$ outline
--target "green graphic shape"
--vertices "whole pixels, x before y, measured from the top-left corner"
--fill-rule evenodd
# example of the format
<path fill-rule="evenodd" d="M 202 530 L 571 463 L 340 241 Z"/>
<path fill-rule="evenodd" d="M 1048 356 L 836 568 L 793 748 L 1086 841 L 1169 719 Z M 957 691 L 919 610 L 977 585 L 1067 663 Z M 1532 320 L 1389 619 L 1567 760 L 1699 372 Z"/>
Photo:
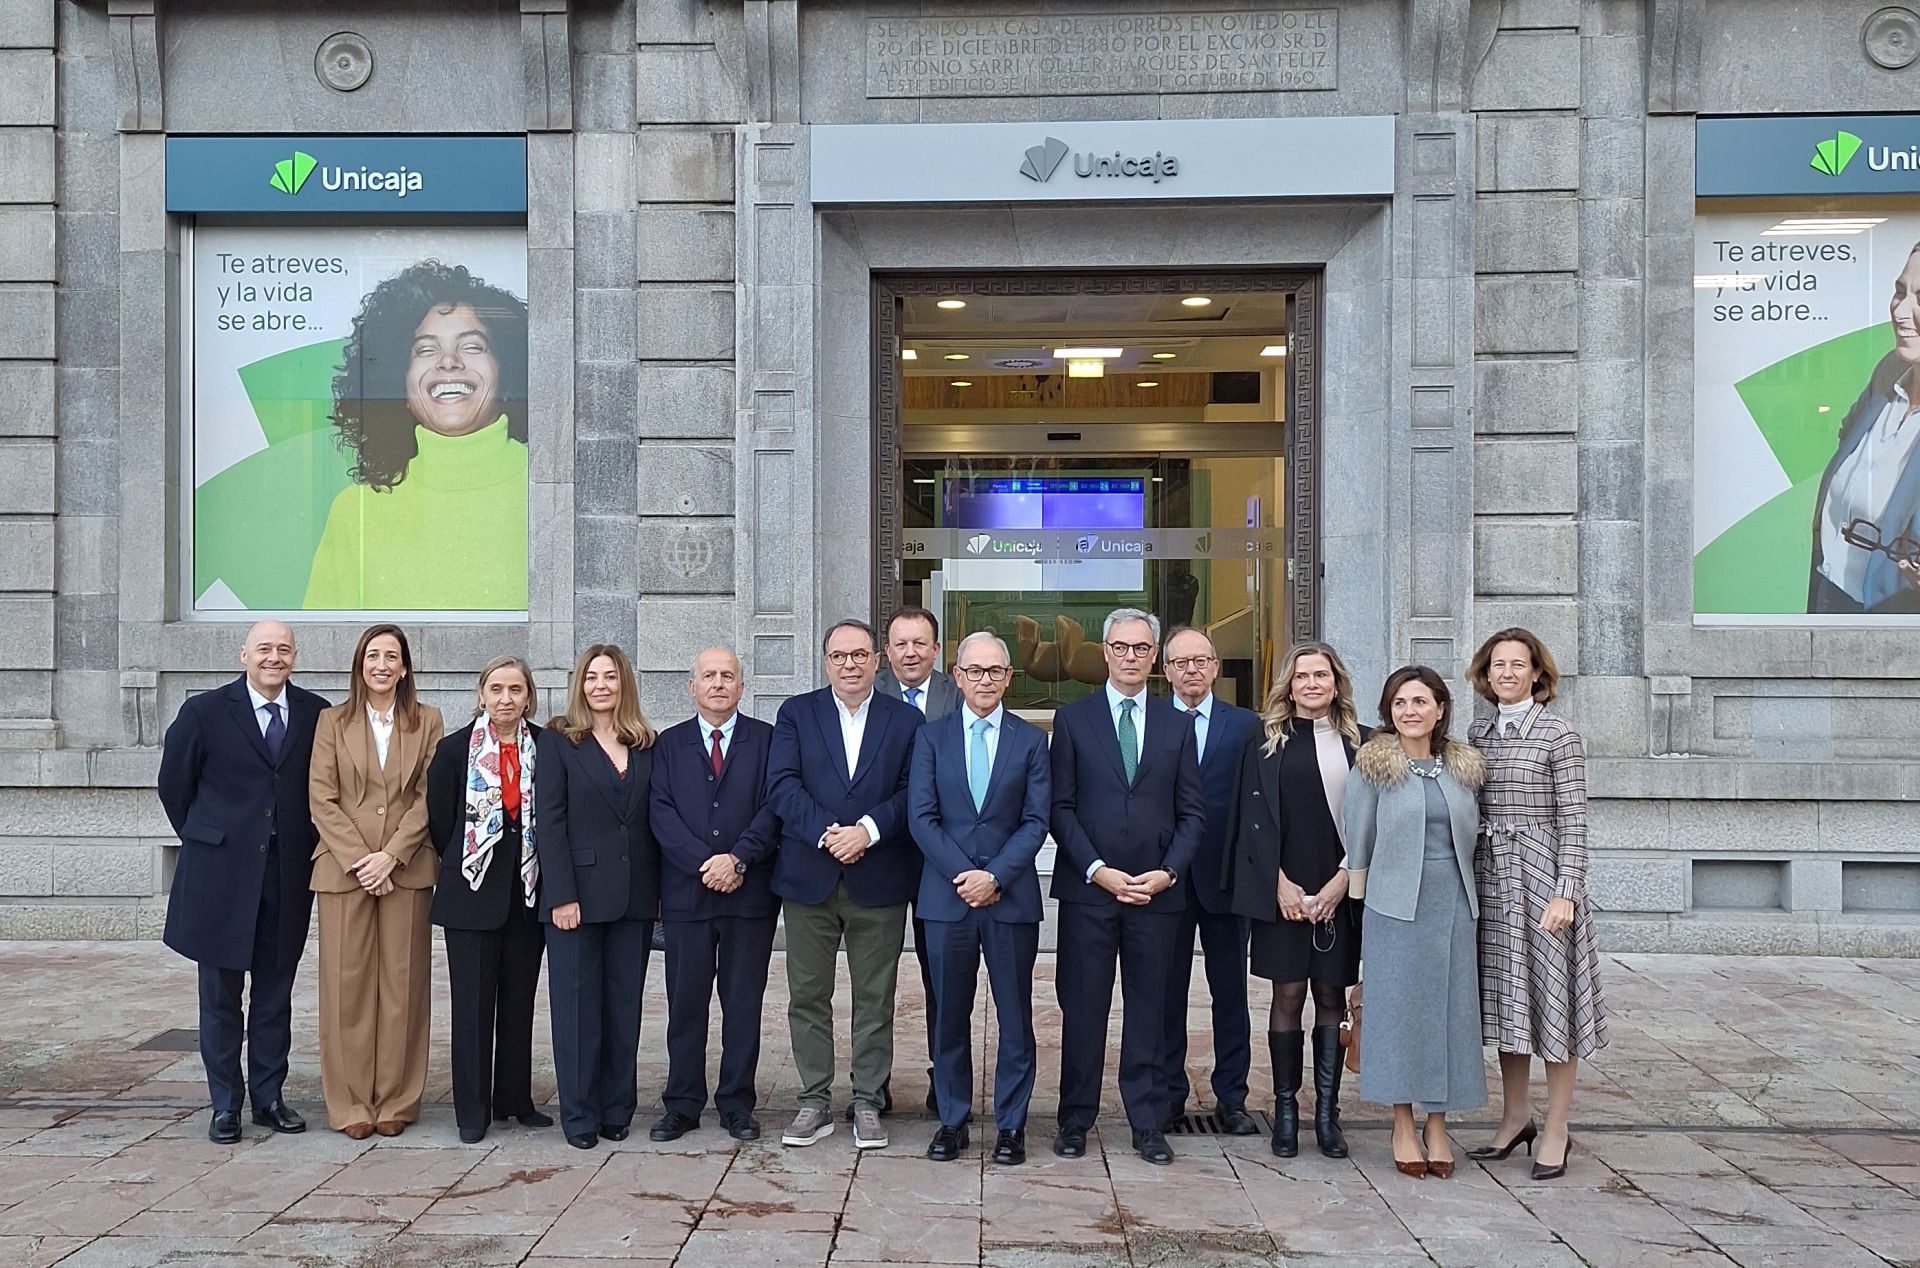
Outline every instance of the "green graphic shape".
<path fill-rule="evenodd" d="M 317 161 L 310 155 L 296 150 L 291 158 L 280 160 L 276 165 L 270 183 L 273 188 L 285 194 L 292 195 L 298 194 L 317 165 Z"/>
<path fill-rule="evenodd" d="M 1702 549 L 1694 559 L 1694 610 L 1699 615 L 1805 614 L 1808 609 L 1808 570 L 1810 565 L 1811 531 L 1820 478 L 1817 472 L 1758 507 Z"/>
<path fill-rule="evenodd" d="M 1837 176 L 1843 173 L 1862 144 L 1861 137 L 1840 129 L 1834 137 L 1817 144 L 1810 166 L 1826 175 Z"/>

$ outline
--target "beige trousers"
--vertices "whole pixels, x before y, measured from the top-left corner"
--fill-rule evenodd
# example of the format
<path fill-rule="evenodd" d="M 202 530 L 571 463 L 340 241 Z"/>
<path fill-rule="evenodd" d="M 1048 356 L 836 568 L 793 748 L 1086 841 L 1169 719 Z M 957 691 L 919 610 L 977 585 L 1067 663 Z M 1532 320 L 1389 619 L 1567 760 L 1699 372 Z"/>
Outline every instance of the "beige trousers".
<path fill-rule="evenodd" d="M 360 892 L 316 894 L 319 917 L 319 1032 L 323 1090 L 330 1126 L 337 1131 L 356 1123 L 415 1122 L 422 1101 L 428 1061 L 431 974 L 430 889 L 397 889 L 377 899 Z"/>

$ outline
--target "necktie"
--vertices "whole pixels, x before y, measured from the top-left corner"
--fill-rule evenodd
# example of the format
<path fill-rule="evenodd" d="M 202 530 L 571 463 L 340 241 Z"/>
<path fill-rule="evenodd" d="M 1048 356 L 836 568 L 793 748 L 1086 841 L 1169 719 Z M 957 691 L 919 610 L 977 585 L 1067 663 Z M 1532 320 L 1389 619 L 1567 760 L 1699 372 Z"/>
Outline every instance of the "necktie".
<path fill-rule="evenodd" d="M 723 756 L 721 746 L 721 732 L 719 728 L 714 728 L 711 732 L 711 745 L 710 762 L 713 775 L 716 779 L 722 774 L 723 766 Z"/>
<path fill-rule="evenodd" d="M 906 701 L 918 710 L 919 706 L 919 698 L 923 690 L 918 687 L 909 687 L 906 692 Z"/>
<path fill-rule="evenodd" d="M 1117 729 L 1124 776 L 1130 786 L 1134 781 L 1138 758 L 1138 743 L 1136 727 L 1133 718 L 1136 701 L 1125 697 L 1120 703 L 1121 714 Z"/>
<path fill-rule="evenodd" d="M 982 810 L 988 786 L 990 774 L 990 766 L 986 741 L 986 735 L 991 720 L 979 717 L 973 723 L 969 750 L 968 783 L 976 811 Z"/>
<path fill-rule="evenodd" d="M 280 703 L 276 701 L 266 704 L 269 717 L 264 737 L 266 742 L 270 759 L 276 766 L 281 760 L 287 735 L 287 730 L 282 714 Z"/>

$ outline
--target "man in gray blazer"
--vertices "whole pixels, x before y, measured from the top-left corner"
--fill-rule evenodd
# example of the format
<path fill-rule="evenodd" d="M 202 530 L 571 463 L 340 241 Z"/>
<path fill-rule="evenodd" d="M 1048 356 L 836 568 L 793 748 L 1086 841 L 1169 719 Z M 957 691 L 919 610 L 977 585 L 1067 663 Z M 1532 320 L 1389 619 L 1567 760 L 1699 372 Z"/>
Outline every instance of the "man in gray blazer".
<path fill-rule="evenodd" d="M 937 617 L 930 611 L 918 607 L 898 610 L 888 621 L 885 636 L 886 667 L 875 677 L 875 692 L 904 700 L 921 711 L 928 721 L 935 721 L 955 711 L 961 704 L 961 695 L 951 675 L 936 672 L 940 648 Z M 927 952 L 927 931 L 916 900 L 913 909 L 913 941 L 925 997 L 929 1059 L 935 1051 L 934 978 Z M 932 1085 L 935 1070 L 928 1066 L 929 1089 L 925 1102 L 928 1113 L 938 1113 Z M 882 1090 L 882 1110 L 891 1111 L 890 1078 Z"/>

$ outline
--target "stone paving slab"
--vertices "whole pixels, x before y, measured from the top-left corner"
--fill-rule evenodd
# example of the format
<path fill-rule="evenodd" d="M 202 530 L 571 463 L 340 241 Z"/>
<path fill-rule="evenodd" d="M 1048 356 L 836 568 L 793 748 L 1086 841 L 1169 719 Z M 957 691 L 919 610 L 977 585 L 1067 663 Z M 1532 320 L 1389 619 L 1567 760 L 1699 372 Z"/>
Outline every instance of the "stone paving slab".
<path fill-rule="evenodd" d="M 478 1146 L 459 1142 L 448 1101 L 444 969 L 440 968 L 427 1108 L 401 1139 L 354 1142 L 322 1128 L 311 980 L 302 976 L 288 1096 L 317 1126 L 285 1138 L 250 1124 L 238 1146 L 210 1144 L 197 1055 L 137 1050 L 154 1033 L 195 1024 L 192 968 L 155 944 L 0 944 L 0 1268 L 492 1268 L 588 1268 L 622 1262 L 691 1268 L 865 1268 L 909 1264 L 1018 1268 L 1834 1268 L 1920 1268 L 1920 968 L 1911 962 L 1610 955 L 1605 966 L 1615 1042 L 1582 1075 L 1570 1175 L 1536 1185 L 1525 1153 L 1484 1167 L 1463 1160 L 1498 1110 L 1498 1073 L 1488 1064 L 1495 1105 L 1453 1129 L 1459 1168 L 1451 1180 L 1411 1180 L 1393 1170 L 1383 1107 L 1347 1103 L 1353 1158 L 1273 1157 L 1265 1139 L 1176 1135 L 1174 1167 L 1150 1168 L 1131 1153 L 1113 1086 L 1084 1160 L 1058 1160 L 1049 1151 L 1058 1067 L 1058 1009 L 1039 1007 L 1041 1066 L 1024 1168 L 992 1167 L 990 1129 L 953 1165 L 923 1158 L 935 1125 L 916 1109 L 926 1092 L 923 1004 L 915 974 L 903 972 L 890 1148 L 860 1154 L 845 1129 L 810 1149 L 781 1149 L 776 1132 L 795 1105 L 782 962 L 775 962 L 761 1075 L 763 1141 L 737 1145 L 712 1120 L 669 1147 L 646 1141 L 647 1109 L 629 1141 L 576 1152 L 554 1132 L 500 1125 Z M 660 966 L 652 966 L 639 1075 L 644 1103 L 665 1081 Z M 1189 1077 L 1204 1090 L 1210 1061 L 1203 976 L 1196 973 Z M 981 1105 L 990 1075 L 991 1011 L 979 1003 Z M 536 1099 L 553 1095 L 547 1036 L 536 1036 Z M 1271 1108 L 1270 1074 L 1255 1068 L 1252 1105 Z M 1051 966 L 1042 961 L 1037 999 L 1051 1002 Z M 1255 983 L 1256 1020 L 1268 987 Z"/>

